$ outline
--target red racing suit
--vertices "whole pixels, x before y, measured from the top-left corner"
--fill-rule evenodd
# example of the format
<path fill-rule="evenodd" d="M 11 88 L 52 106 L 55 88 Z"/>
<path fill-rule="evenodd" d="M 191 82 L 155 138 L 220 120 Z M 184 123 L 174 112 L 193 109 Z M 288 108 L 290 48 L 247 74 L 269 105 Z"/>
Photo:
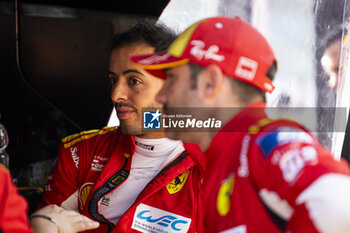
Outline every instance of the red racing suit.
<path fill-rule="evenodd" d="M 0 232 L 9 233 L 31 233 L 32 231 L 29 225 L 27 215 L 27 211 L 28 207 L 27 203 L 23 197 L 19 195 L 16 188 L 13 184 L 10 175 L 5 167 L 0 164 Z"/>
<path fill-rule="evenodd" d="M 200 199 L 200 171 L 186 150 L 179 154 L 176 159 L 162 169 L 158 174 L 139 195 L 133 205 L 128 209 L 115 226 L 100 213 L 98 204 L 104 196 L 114 190 L 127 179 L 130 169 L 132 156 L 135 150 L 135 143 L 133 137 L 122 134 L 116 127 L 107 127 L 100 130 L 94 130 L 70 136 L 64 139 L 59 151 L 57 163 L 50 174 L 42 202 L 39 207 L 50 204 L 78 206 L 78 212 L 102 223 L 99 228 L 90 232 L 198 232 L 198 220 L 201 206 Z M 196 151 L 200 148 L 193 144 L 184 144 L 186 149 Z"/>
<path fill-rule="evenodd" d="M 307 233 L 318 232 L 349 232 L 339 226 L 345 222 L 349 222 L 349 190 L 350 185 L 349 168 L 345 161 L 339 162 L 334 160 L 329 151 L 322 146 L 313 135 L 308 132 L 300 125 L 294 122 L 285 120 L 278 120 L 272 121 L 265 113 L 265 104 L 257 103 L 246 108 L 239 113 L 225 125 L 223 129 L 214 137 L 208 149 L 205 153 L 208 165 L 204 181 L 205 225 L 205 232 L 246 233 L 272 233 L 289 232 L 296 233 L 303 232 Z"/>

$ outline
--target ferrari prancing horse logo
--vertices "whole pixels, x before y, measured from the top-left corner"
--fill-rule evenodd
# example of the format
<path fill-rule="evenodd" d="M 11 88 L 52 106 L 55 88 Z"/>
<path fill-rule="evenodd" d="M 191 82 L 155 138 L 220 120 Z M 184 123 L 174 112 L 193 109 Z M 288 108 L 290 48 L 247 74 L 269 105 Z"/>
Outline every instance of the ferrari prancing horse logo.
<path fill-rule="evenodd" d="M 166 187 L 169 193 L 170 194 L 174 194 L 180 191 L 184 185 L 187 179 L 190 172 L 190 170 L 188 170 L 181 174 L 170 182 Z"/>
<path fill-rule="evenodd" d="M 235 179 L 233 174 L 230 174 L 226 179 L 222 181 L 222 184 L 219 190 L 217 198 L 217 209 L 220 216 L 226 216 L 228 213 L 230 209 L 231 200 L 231 196 L 234 188 Z"/>

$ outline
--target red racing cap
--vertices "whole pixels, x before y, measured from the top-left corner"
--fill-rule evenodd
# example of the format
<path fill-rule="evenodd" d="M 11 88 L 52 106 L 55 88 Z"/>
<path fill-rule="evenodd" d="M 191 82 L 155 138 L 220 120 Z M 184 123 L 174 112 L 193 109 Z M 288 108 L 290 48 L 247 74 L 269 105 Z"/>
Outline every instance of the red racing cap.
<path fill-rule="evenodd" d="M 176 40 L 171 44 L 166 52 L 157 53 L 149 55 L 131 57 L 132 62 L 142 67 L 152 74 L 165 80 L 166 76 L 164 70 L 191 62 L 206 67 L 211 64 L 215 64 L 219 66 L 224 74 L 252 85 L 266 92 L 272 92 L 274 88 L 271 79 L 267 78 L 271 67 L 277 68 L 277 63 L 273 51 L 264 36 L 248 23 L 239 17 L 232 18 L 226 17 L 215 17 L 202 20 L 192 25 L 176 38 Z"/>

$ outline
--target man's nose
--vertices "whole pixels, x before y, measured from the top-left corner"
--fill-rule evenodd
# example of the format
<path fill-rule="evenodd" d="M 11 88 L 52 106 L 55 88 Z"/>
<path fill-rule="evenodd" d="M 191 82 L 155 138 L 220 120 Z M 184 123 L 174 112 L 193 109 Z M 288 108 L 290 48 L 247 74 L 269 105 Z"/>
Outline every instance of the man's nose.
<path fill-rule="evenodd" d="M 113 102 L 116 102 L 128 100 L 129 94 L 128 87 L 122 83 L 120 82 L 119 82 L 115 84 L 112 89 L 111 98 Z"/>
<path fill-rule="evenodd" d="M 163 104 L 165 104 L 167 101 L 167 97 L 166 86 L 165 83 L 157 94 L 156 97 L 156 102 Z"/>

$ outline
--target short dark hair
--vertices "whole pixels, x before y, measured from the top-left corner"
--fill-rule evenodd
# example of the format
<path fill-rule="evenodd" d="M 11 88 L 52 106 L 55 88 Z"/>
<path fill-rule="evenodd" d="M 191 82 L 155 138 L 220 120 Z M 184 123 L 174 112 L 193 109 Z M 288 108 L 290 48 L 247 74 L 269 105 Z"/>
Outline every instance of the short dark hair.
<path fill-rule="evenodd" d="M 120 48 L 126 46 L 137 44 L 145 44 L 155 48 L 155 52 L 165 51 L 171 43 L 175 40 L 176 36 L 175 32 L 169 28 L 162 24 L 157 24 L 153 21 L 148 19 L 144 19 L 141 21 L 139 21 L 134 25 L 125 31 L 114 35 L 111 42 L 111 51 L 117 48 Z"/>
<path fill-rule="evenodd" d="M 197 77 L 202 70 L 206 68 L 204 67 L 203 67 L 194 63 L 190 62 L 188 64 L 190 71 L 190 89 L 196 89 L 197 87 L 198 78 Z"/>
<path fill-rule="evenodd" d="M 256 95 L 260 95 L 263 99 L 264 102 L 266 102 L 266 96 L 264 91 L 252 85 L 239 80 L 234 78 L 229 78 L 231 85 L 232 89 L 236 92 L 239 92 L 240 100 L 243 103 L 249 104 L 252 97 Z M 205 68 L 196 64 L 189 62 L 191 63 L 188 63 L 190 70 L 190 88 L 192 89 L 196 89 L 197 87 L 198 74 Z M 273 63 L 270 67 L 266 75 L 271 81 L 273 81 L 277 68 L 277 64 L 278 63 L 274 62 Z"/>

